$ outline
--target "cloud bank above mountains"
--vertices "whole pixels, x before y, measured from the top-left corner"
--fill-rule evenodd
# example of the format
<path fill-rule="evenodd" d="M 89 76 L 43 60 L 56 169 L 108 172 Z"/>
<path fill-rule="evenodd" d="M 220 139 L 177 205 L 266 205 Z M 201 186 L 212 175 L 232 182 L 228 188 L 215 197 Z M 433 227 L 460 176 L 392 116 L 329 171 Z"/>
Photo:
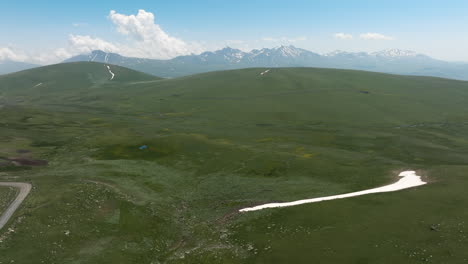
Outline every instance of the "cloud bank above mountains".
<path fill-rule="evenodd" d="M 378 33 L 374 33 L 368 32 L 370 33 L 363 33 L 359 35 L 359 38 L 363 40 L 394 40 L 394 38 L 383 34 Z M 355 37 L 351 34 L 345 33 L 336 33 L 332 36 L 336 39 L 345 40 L 350 40 L 354 38 Z"/>
<path fill-rule="evenodd" d="M 115 52 L 127 56 L 141 57 L 159 59 L 169 59 L 177 56 L 203 52 L 204 50 L 200 44 L 196 43 L 188 43 L 180 39 L 171 36 L 161 28 L 161 26 L 155 23 L 155 18 L 153 13 L 140 9 L 136 15 L 130 15 L 120 14 L 113 10 L 111 10 L 108 17 L 114 26 L 117 32 L 123 37 L 122 41 L 113 43 L 97 37 L 93 37 L 89 35 L 80 35 L 70 34 L 68 37 L 68 46 L 49 52 L 37 55 L 14 49 L 10 47 L 0 47 L 0 61 L 10 60 L 13 61 L 27 61 L 41 64 L 45 64 L 58 62 L 75 55 L 84 53 L 88 53 L 94 50 L 102 50 L 108 52 Z"/>
<path fill-rule="evenodd" d="M 19 51 L 17 51 L 10 47 L 0 47 L 0 61 L 23 61 L 27 59 L 28 57 L 28 56 Z"/>
<path fill-rule="evenodd" d="M 139 10 L 137 15 L 128 15 L 120 14 L 113 10 L 110 11 L 109 18 L 116 27 L 118 33 L 128 37 L 131 46 L 125 46 L 121 47 L 121 53 L 132 56 L 162 59 L 168 59 L 176 56 L 185 55 L 202 52 L 204 50 L 196 43 L 187 43 L 180 39 L 171 36 L 162 29 L 159 25 L 155 23 L 155 18 L 153 13 L 143 10 Z"/>
<path fill-rule="evenodd" d="M 99 50 L 116 53 L 129 57 L 136 57 L 158 59 L 170 59 L 181 55 L 198 54 L 209 49 L 208 46 L 212 49 L 219 49 L 227 45 L 236 47 L 246 51 L 263 47 L 295 44 L 309 40 L 307 36 L 291 37 L 260 37 L 255 40 L 226 40 L 224 44 L 210 46 L 205 43 L 201 44 L 197 42 L 188 42 L 176 37 L 172 36 L 162 29 L 160 25 L 156 23 L 155 15 L 142 9 L 140 9 L 137 13 L 128 15 L 119 13 L 114 10 L 110 11 L 107 17 L 112 24 L 118 37 L 117 40 L 110 41 L 94 36 L 83 34 L 68 34 L 68 43 L 63 47 L 39 53 L 35 53 L 19 50 L 12 47 L 0 47 L 0 61 L 6 61 L 6 60 L 44 64 L 58 63 L 66 59 L 79 54 L 89 53 L 94 50 Z M 344 40 L 353 41 L 357 39 L 360 41 L 377 41 L 392 40 L 395 38 L 378 33 L 362 33 L 355 38 L 352 34 L 346 33 L 336 33 L 333 36 L 336 41 Z M 85 23 L 80 23 L 79 25 L 88 25 Z M 73 24 L 73 27 L 77 27 L 78 25 Z"/>

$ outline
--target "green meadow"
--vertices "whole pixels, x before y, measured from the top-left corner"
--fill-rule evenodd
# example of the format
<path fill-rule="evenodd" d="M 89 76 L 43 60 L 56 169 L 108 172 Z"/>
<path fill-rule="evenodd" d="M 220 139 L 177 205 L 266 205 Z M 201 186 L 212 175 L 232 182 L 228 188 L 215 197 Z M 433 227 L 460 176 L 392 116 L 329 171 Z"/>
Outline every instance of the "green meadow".
<path fill-rule="evenodd" d="M 0 76 L 0 181 L 32 182 L 33 189 L 6 228 L 0 231 L 0 263 L 175 263 L 468 263 L 468 195 L 468 82 L 428 77 L 402 76 L 357 71 L 310 68 L 275 68 L 260 76 L 265 69 L 256 68 L 208 73 L 172 79 L 163 79 L 115 66 L 110 66 L 115 75 L 113 80 L 104 64 L 84 62 L 54 65 Z M 269 202 L 298 200 L 363 190 L 395 182 L 400 171 L 409 169 L 417 171 L 429 185 L 403 191 L 239 214 L 238 209 Z M 5 187 L 0 192 L 0 211 L 14 195 Z"/>

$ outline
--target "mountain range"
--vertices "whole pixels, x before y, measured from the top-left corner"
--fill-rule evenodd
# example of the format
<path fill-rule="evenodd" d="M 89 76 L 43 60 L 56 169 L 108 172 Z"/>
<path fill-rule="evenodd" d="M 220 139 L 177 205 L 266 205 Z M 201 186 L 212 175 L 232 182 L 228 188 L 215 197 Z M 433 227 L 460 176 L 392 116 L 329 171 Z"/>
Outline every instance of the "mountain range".
<path fill-rule="evenodd" d="M 428 56 L 411 51 L 395 49 L 390 49 L 372 53 L 336 51 L 326 54 L 320 54 L 292 46 L 282 46 L 275 48 L 254 49 L 250 53 L 228 47 L 212 52 L 205 52 L 198 55 L 181 56 L 168 60 L 161 60 L 126 57 L 113 53 L 108 53 L 98 50 L 65 60 L 65 62 L 92 61 L 118 65 L 162 77 L 176 77 L 211 71 L 258 67 L 313 67 L 351 69 L 410 75 L 419 75 L 468 80 L 468 64 L 448 62 L 435 59 Z"/>
<path fill-rule="evenodd" d="M 0 63 L 0 75 L 29 69 L 41 66 L 39 65 L 21 62 L 11 61 L 3 61 L 1 62 Z"/>
<path fill-rule="evenodd" d="M 435 59 L 423 54 L 412 51 L 396 49 L 389 49 L 371 53 L 365 52 L 356 52 L 336 51 L 325 54 L 320 54 L 292 46 L 282 46 L 273 48 L 256 49 L 246 52 L 228 47 L 215 51 L 210 51 L 195 55 L 180 56 L 167 60 L 127 57 L 114 53 L 109 53 L 99 50 L 92 51 L 91 53 L 78 55 L 65 60 L 64 62 L 99 62 L 122 66 L 135 70 L 162 77 L 171 78 L 213 71 L 260 67 L 308 67 L 331 68 L 360 70 L 407 75 L 433 76 L 453 79 L 468 80 L 468 63 L 447 62 Z M 36 67 L 36 65 L 18 62 L 5 62 L 0 64 L 0 74 L 8 73 Z"/>

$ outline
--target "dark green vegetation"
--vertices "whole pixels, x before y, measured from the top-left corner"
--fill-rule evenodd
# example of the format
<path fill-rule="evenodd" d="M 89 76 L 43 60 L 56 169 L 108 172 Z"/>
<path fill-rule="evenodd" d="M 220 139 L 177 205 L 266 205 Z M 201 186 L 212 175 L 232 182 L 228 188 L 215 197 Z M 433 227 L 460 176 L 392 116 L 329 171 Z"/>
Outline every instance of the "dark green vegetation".
<path fill-rule="evenodd" d="M 444 79 L 400 76 L 341 70 L 307 69 L 274 69 L 262 76 L 263 68 L 211 73 L 169 80 L 163 80 L 115 66 L 110 66 L 116 77 L 112 82 L 105 65 L 96 63 L 73 63 L 42 68 L 0 77 L 0 152 L 3 157 L 18 157 L 48 161 L 48 166 L 20 166 L 1 168 L 0 180 L 30 181 L 34 188 L 10 225 L 16 232 L 1 231 L 0 261 L 20 263 L 104 263 L 462 263 L 467 261 L 468 173 L 468 83 Z M 405 169 L 416 169 L 430 185 L 394 193 L 380 194 L 280 209 L 238 214 L 237 210 L 247 206 L 274 201 L 287 201 L 362 190 L 396 181 L 396 174 Z"/>

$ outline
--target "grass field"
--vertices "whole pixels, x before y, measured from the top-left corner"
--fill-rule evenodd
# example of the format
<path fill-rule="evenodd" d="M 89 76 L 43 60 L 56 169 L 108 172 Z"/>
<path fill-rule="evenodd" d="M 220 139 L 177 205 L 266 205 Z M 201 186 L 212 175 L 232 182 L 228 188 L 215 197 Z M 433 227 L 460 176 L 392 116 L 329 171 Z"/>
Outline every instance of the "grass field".
<path fill-rule="evenodd" d="M 303 68 L 273 69 L 265 75 L 259 74 L 267 69 L 250 69 L 210 73 L 174 79 L 161 79 L 111 65 L 116 76 L 112 81 L 105 65 L 96 63 L 71 63 L 40 68 L 0 77 L 0 158 L 0 178 L 31 182 L 34 188 L 10 225 L 16 232 L 0 231 L 4 238 L 0 246 L 0 262 L 28 263 L 32 259 L 38 263 L 464 263 L 468 261 L 466 227 L 468 198 L 465 194 L 468 184 L 468 82 L 424 77 L 399 76 L 355 71 Z M 430 185 L 395 193 L 380 194 L 294 207 L 239 214 L 237 209 L 273 201 L 288 201 L 356 191 L 395 182 L 399 171 L 415 169 Z"/>

